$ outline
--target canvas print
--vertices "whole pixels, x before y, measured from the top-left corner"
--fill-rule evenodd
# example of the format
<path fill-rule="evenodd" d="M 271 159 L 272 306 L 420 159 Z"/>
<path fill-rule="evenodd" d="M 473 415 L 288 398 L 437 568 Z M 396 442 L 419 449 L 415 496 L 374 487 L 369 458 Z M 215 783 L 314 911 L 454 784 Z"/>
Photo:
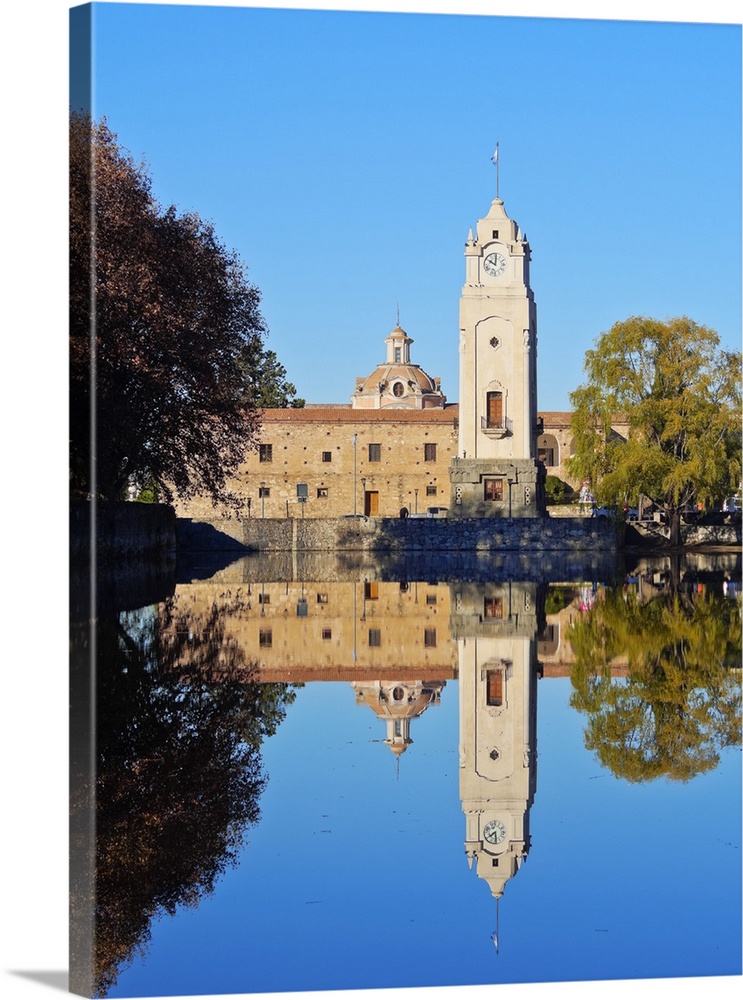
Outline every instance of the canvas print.
<path fill-rule="evenodd" d="M 600 995 L 640 979 L 723 991 L 741 978 L 741 29 L 737 25 L 101 2 L 73 7 L 70 16 L 70 991 L 93 998 L 479 988 L 595 983 Z"/>

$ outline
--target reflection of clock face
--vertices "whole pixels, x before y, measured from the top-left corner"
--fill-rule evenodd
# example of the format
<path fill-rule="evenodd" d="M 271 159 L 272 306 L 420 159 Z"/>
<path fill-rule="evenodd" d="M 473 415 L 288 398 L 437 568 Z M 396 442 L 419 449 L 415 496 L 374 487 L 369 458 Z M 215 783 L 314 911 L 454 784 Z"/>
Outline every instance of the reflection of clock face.
<path fill-rule="evenodd" d="M 485 826 L 483 830 L 483 835 L 486 841 L 492 844 L 499 844 L 504 840 L 506 831 L 503 823 L 498 820 L 490 820 Z"/>
<path fill-rule="evenodd" d="M 487 256 L 484 261 L 484 268 L 487 274 L 494 276 L 499 276 L 505 271 L 505 258 L 499 253 L 492 253 Z"/>

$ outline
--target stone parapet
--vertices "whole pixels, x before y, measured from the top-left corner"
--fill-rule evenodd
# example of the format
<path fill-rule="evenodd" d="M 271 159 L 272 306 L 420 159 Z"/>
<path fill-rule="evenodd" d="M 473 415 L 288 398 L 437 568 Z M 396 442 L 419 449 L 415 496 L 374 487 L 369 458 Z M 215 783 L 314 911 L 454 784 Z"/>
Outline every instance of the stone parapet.
<path fill-rule="evenodd" d="M 416 519 L 350 517 L 326 519 L 221 519 L 206 521 L 178 520 L 179 550 L 204 550 L 215 547 L 240 548 L 253 552 L 300 551 L 334 552 L 349 551 L 406 553 L 422 555 L 430 551 L 456 553 L 486 553 L 515 552 L 523 555 L 548 552 L 568 552 L 616 551 L 618 541 L 614 524 L 606 519 L 564 518 L 553 520 L 549 518 L 451 519 L 422 518 Z"/>

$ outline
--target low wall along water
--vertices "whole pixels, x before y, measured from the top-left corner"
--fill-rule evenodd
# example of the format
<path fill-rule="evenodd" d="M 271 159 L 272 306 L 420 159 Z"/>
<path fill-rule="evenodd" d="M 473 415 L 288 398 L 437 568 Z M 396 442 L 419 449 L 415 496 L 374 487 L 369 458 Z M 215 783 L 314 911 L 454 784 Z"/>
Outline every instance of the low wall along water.
<path fill-rule="evenodd" d="M 178 550 L 197 550 L 217 547 L 238 548 L 259 552 L 278 551 L 331 551 L 354 550 L 367 552 L 446 551 L 492 552 L 501 551 L 590 551 L 595 549 L 616 550 L 618 541 L 615 525 L 606 519 L 567 518 L 553 519 L 407 519 L 351 517 L 328 519 L 230 519 L 200 520 L 178 519 Z"/>

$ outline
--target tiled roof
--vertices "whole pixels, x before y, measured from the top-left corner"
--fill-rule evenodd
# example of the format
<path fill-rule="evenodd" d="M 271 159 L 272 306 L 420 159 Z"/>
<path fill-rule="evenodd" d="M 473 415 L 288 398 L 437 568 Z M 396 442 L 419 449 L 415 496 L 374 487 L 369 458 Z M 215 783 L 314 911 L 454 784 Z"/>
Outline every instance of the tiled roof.
<path fill-rule="evenodd" d="M 292 409 L 267 409 L 262 411 L 262 419 L 264 423 L 277 422 L 303 423 L 310 422 L 355 423 L 389 423 L 393 422 L 412 423 L 438 423 L 451 424 L 458 416 L 458 405 L 452 404 L 444 407 L 419 410 L 386 408 L 382 409 L 357 409 L 350 406 L 315 406 Z"/>

